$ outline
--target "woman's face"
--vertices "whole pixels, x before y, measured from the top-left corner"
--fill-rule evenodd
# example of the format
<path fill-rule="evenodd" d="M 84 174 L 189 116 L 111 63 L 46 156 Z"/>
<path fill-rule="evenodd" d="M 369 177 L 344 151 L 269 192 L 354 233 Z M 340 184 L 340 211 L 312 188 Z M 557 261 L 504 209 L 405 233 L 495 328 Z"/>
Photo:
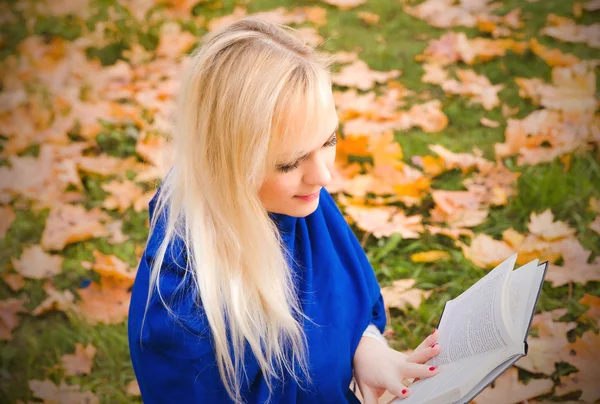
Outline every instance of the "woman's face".
<path fill-rule="evenodd" d="M 290 161 L 280 162 L 267 175 L 259 192 L 259 197 L 268 212 L 284 214 L 297 217 L 304 217 L 315 211 L 319 203 L 319 193 L 322 187 L 327 186 L 331 180 L 331 172 L 334 163 L 336 150 L 337 132 L 339 122 L 332 94 L 328 104 L 327 122 L 321 124 L 322 132 L 315 137 L 319 143 L 315 145 L 307 145 L 304 150 L 312 150 L 308 152 L 297 151 L 298 158 L 294 158 Z M 308 195 L 311 197 L 301 198 Z"/>

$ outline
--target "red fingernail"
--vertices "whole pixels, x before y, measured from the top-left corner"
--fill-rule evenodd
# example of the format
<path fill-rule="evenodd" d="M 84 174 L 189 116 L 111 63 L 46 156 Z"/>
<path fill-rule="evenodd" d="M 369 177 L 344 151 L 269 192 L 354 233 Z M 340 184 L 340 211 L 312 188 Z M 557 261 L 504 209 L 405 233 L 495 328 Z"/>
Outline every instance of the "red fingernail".
<path fill-rule="evenodd" d="M 430 367 L 429 368 L 430 371 L 433 371 L 437 368 L 434 366 Z"/>
<path fill-rule="evenodd" d="M 407 390 L 405 389 L 403 389 L 402 392 L 402 394 L 406 394 Z"/>
<path fill-rule="evenodd" d="M 430 348 L 433 348 L 437 345 L 439 344 L 436 342 L 430 346 L 432 347 Z"/>

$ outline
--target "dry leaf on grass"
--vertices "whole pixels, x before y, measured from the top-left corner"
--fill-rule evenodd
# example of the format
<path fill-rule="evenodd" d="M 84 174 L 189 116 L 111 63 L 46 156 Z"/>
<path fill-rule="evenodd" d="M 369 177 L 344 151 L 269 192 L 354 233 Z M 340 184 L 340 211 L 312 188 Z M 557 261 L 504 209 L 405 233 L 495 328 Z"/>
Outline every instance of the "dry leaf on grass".
<path fill-rule="evenodd" d="M 32 310 L 31 315 L 38 316 L 52 310 L 57 310 L 67 312 L 70 310 L 77 310 L 73 303 L 75 298 L 73 294 L 70 290 L 66 289 L 62 291 L 58 291 L 51 283 L 48 282 L 42 287 L 48 296 L 34 309 Z"/>
<path fill-rule="evenodd" d="M 19 274 L 8 273 L 4 273 L 2 276 L 2 280 L 15 292 L 19 291 L 24 287 L 25 283 L 25 278 Z"/>
<path fill-rule="evenodd" d="M 595 232 L 600 235 L 600 216 L 596 216 L 593 222 L 590 223 L 588 227 Z"/>
<path fill-rule="evenodd" d="M 472 401 L 476 404 L 512 404 L 521 403 L 528 400 L 551 391 L 554 383 L 551 379 L 531 379 L 528 384 L 521 383 L 518 379 L 518 370 L 514 367 L 513 366 L 494 381 L 493 386 L 489 386 Z"/>
<path fill-rule="evenodd" d="M 531 213 L 528 228 L 530 232 L 545 240 L 551 241 L 572 236 L 575 232 L 575 229 L 570 228 L 567 224 L 561 221 L 554 221 L 554 217 L 551 209 L 547 209 L 539 215 L 534 212 Z"/>
<path fill-rule="evenodd" d="M 80 392 L 80 385 L 69 385 L 62 381 L 59 386 L 58 386 L 49 380 L 29 380 L 29 386 L 33 393 L 34 397 L 44 400 L 45 403 L 67 403 L 72 404 L 76 403 L 81 404 L 99 404 L 100 402 L 99 398 L 91 391 Z"/>
<path fill-rule="evenodd" d="M 533 373 L 542 373 L 546 375 L 551 375 L 555 370 L 555 363 L 561 361 L 569 352 L 568 348 L 569 342 L 567 338 L 567 332 L 575 328 L 578 323 L 556 321 L 566 313 L 567 309 L 559 309 L 548 312 L 545 312 L 535 315 L 532 322 L 531 329 L 537 329 L 538 333 L 538 337 L 530 336 L 528 339 L 529 350 L 527 355 L 517 361 L 516 365 L 521 368 Z"/>
<path fill-rule="evenodd" d="M 450 254 L 446 251 L 434 250 L 429 250 L 431 251 L 426 251 L 413 254 L 410 257 L 411 261 L 417 263 L 428 263 L 435 262 L 439 260 L 446 260 L 450 258 Z"/>
<path fill-rule="evenodd" d="M 352 64 L 344 66 L 339 73 L 332 74 L 332 79 L 333 83 L 340 86 L 353 87 L 363 90 L 369 90 L 373 88 L 376 82 L 383 83 L 391 79 L 397 78 L 401 75 L 400 71 L 395 69 L 385 72 L 374 71 L 370 69 L 367 63 L 359 59 L 353 62 Z"/>
<path fill-rule="evenodd" d="M 580 316 L 580 319 L 587 318 L 591 319 L 598 325 L 600 318 L 600 297 L 584 293 L 583 297 L 578 301 L 581 305 L 582 304 L 590 306 L 588 310 Z"/>
<path fill-rule="evenodd" d="M 598 363 L 600 363 L 600 335 L 592 331 L 587 331 L 573 343 L 568 344 L 569 356 L 564 358 L 565 361 L 577 367 L 580 371 L 564 376 L 560 376 L 560 385 L 555 388 L 555 395 L 560 396 L 574 391 L 581 390 L 581 395 L 580 400 L 589 403 L 595 403 L 600 397 L 600 389 L 598 383 Z"/>
<path fill-rule="evenodd" d="M 127 287 L 133 285 L 137 269 L 136 268 L 132 268 L 127 264 L 114 255 L 106 255 L 97 250 L 93 250 L 93 254 L 95 261 L 92 268 L 103 277 L 108 278 L 113 278 L 117 283 L 121 283 Z"/>
<path fill-rule="evenodd" d="M 381 289 L 381 291 L 386 308 L 394 308 L 404 310 L 409 305 L 415 308 L 419 308 L 423 300 L 428 298 L 433 291 L 426 291 L 419 289 L 414 289 L 411 287 L 417 282 L 413 279 L 401 279 L 393 281 L 392 285 Z"/>
<path fill-rule="evenodd" d="M 40 245 L 34 245 L 26 248 L 22 253 L 20 259 L 11 258 L 11 261 L 15 270 L 24 277 L 32 279 L 40 279 L 49 278 L 59 274 L 62 270 L 63 257 L 46 253 Z"/>
<path fill-rule="evenodd" d="M 96 353 L 96 349 L 92 344 L 88 344 L 85 348 L 81 343 L 76 343 L 75 353 L 61 356 L 62 366 L 65 370 L 65 373 L 70 376 L 88 374 L 91 372 L 93 364 L 93 359 Z"/>
<path fill-rule="evenodd" d="M 90 324 L 95 325 L 99 323 L 110 324 L 121 324 L 127 317 L 131 294 L 123 284 L 113 282 L 106 278 L 102 278 L 100 283 L 92 282 L 88 287 L 78 290 L 81 299 L 77 304 L 78 311 Z"/>
<path fill-rule="evenodd" d="M 26 312 L 28 311 L 22 306 L 29 300 L 25 297 L 20 299 L 12 298 L 0 301 L 0 340 L 12 340 L 13 337 L 12 332 L 20 323 L 20 318 L 17 313 Z"/>
<path fill-rule="evenodd" d="M 82 206 L 64 204 L 55 206 L 52 208 L 46 220 L 46 225 L 42 234 L 41 245 L 46 250 L 61 250 L 68 244 L 93 238 L 104 236 L 106 233 L 104 226 L 101 221 L 108 219 L 108 215 L 96 209 L 88 211 Z"/>
<path fill-rule="evenodd" d="M 0 238 L 4 238 L 8 230 L 9 230 L 16 218 L 13 208 L 10 206 L 0 206 Z"/>
<path fill-rule="evenodd" d="M 482 233 L 477 235 L 472 239 L 470 247 L 460 241 L 456 243 L 461 247 L 466 258 L 470 260 L 476 265 L 482 268 L 493 268 L 501 263 L 516 252 L 512 247 L 505 242 L 496 240 L 485 234 Z"/>

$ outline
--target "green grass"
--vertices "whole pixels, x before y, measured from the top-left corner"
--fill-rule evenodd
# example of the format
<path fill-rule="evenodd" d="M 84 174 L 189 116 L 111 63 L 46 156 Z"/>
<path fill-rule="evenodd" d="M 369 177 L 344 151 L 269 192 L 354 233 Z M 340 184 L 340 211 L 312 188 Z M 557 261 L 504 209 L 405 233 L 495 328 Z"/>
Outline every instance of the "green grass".
<path fill-rule="evenodd" d="M 450 125 L 441 133 L 428 134 L 417 128 L 394 133 L 409 163 L 411 156 L 429 154 L 428 144 L 440 144 L 454 151 L 471 152 L 475 146 L 482 150 L 486 158 L 494 159 L 493 145 L 504 140 L 505 121 L 499 108 L 489 111 L 460 97 L 445 95 L 439 86 L 422 83 L 423 67 L 413 59 L 427 47 L 429 39 L 438 38 L 447 32 L 404 14 L 400 1 L 373 1 L 350 11 L 341 11 L 325 4 L 312 1 L 269 0 L 249 2 L 249 13 L 284 6 L 320 5 L 328 10 L 328 24 L 318 30 L 327 41 L 324 47 L 328 52 L 360 50 L 359 56 L 375 70 L 400 69 L 404 74 L 397 80 L 417 93 L 428 92 L 442 103 Z M 140 402 L 125 395 L 125 387 L 134 377 L 129 358 L 126 324 L 92 327 L 60 312 L 51 312 L 39 317 L 24 315 L 12 341 L 0 343 L 0 403 L 33 399 L 27 380 L 48 378 L 58 383 L 64 376 L 56 365 L 64 354 L 73 352 L 77 343 L 92 343 L 98 350 L 91 375 L 64 378 L 68 384 L 77 384 L 98 394 L 102 403 Z M 390 345 L 401 350 L 413 348 L 435 327 L 446 301 L 458 295 L 486 273 L 464 257 L 453 241 L 447 237 L 424 234 L 419 240 L 404 240 L 398 237 L 377 240 L 370 235 L 365 247 L 381 286 L 388 286 L 394 279 L 415 278 L 417 288 L 434 291 L 421 306 L 403 311 L 392 309 L 390 321 L 395 333 Z M 597 149 L 573 158 L 570 170 L 565 172 L 561 163 L 556 161 L 533 167 L 517 167 L 513 157 L 504 162 L 510 169 L 521 173 L 515 194 L 506 206 L 491 209 L 488 220 L 473 230 L 497 237 L 508 227 L 524 232 L 531 213 L 551 208 L 557 219 L 566 221 L 576 229 L 584 247 L 599 255 L 600 237 L 587 227 L 595 215 L 587 209 L 590 197 L 600 198 L 600 166 Z M 30 34 L 42 35 L 47 41 L 56 35 L 72 41 L 81 35 L 85 23 L 89 28 L 109 18 L 109 6 L 119 18 L 104 33 L 110 40 L 106 46 L 88 48 L 88 58 L 98 58 L 104 66 L 116 62 L 133 43 L 139 43 L 150 51 L 156 48 L 161 21 L 155 18 L 150 25 L 141 25 L 113 0 L 94 0 L 91 5 L 89 18 L 34 16 L 33 32 L 28 33 L 23 12 L 15 11 L 17 21 L 1 26 L 6 40 L 0 52 L 0 59 L 16 54 L 18 44 Z M 56 288 L 76 291 L 82 282 L 97 276 L 81 267 L 81 262 L 92 260 L 92 250 L 115 254 L 135 266 L 135 247 L 145 242 L 147 213 L 136 213 L 130 209 L 120 216 L 124 223 L 123 230 L 131 239 L 118 246 L 108 244 L 105 240 L 92 240 L 68 246 L 62 253 L 64 257 L 63 273 L 54 278 Z M 460 63 L 451 68 L 470 68 L 488 77 L 492 83 L 505 85 L 499 98 L 509 106 L 519 108 L 518 119 L 538 108 L 519 96 L 513 77 L 539 77 L 549 81 L 551 69 L 538 57 L 527 51 L 523 56 L 512 53 L 486 63 L 470 66 Z M 572 1 L 548 0 L 533 2 L 508 0 L 496 12 L 501 14 L 520 7 L 527 24 L 521 30 L 524 41 L 534 36 L 542 43 L 587 59 L 599 57 L 598 52 L 584 45 L 563 43 L 538 34 L 550 12 L 571 17 Z M 0 245 L 0 270 L 5 271 L 10 267 L 10 257 L 18 257 L 25 246 L 39 242 L 47 211 L 35 215 L 24 200 L 17 211 L 17 219 Z M 575 320 L 587 309 L 576 301 L 586 293 L 600 296 L 598 281 L 584 285 L 574 284 L 570 293 L 567 286 L 555 288 L 545 283 L 537 311 L 568 308 L 565 320 Z M 96 139 L 102 151 L 117 157 L 134 155 L 138 128 L 132 125 L 108 125 Z M 111 179 L 90 175 L 83 180 L 87 208 L 99 206 L 106 194 L 100 186 Z M 203 15 L 208 20 L 231 13 L 235 2 L 202 1 L 193 10 L 194 15 Z M 433 189 L 461 190 L 464 177 L 457 169 L 435 178 Z M 433 249 L 447 251 L 451 259 L 427 264 L 410 262 L 410 254 Z M 28 281 L 22 294 L 29 296 L 28 309 L 32 309 L 45 298 L 41 281 Z M 356 11 L 370 11 L 381 15 L 381 21 L 374 27 L 365 25 L 356 15 Z M 409 210 L 427 217 L 433 201 L 428 196 L 420 206 Z M 478 122 L 482 116 L 501 122 L 500 128 L 485 128 Z M 570 334 L 571 339 L 594 326 L 590 322 L 582 322 Z M 553 375 L 553 380 L 574 370 L 569 364 L 561 364 Z M 0 299 L 18 296 L 7 285 L 0 283 Z M 182 27 L 199 36 L 207 31 L 191 22 Z M 591 24 L 599 15 L 587 11 L 578 23 Z M 472 37 L 485 36 L 474 29 L 456 28 Z M 521 370 L 520 377 L 525 380 L 540 377 Z M 22 154 L 36 155 L 38 148 L 32 147 Z M 408 103 L 424 102 L 413 96 Z M 578 398 L 576 393 L 562 398 Z M 360 240 L 363 233 L 355 229 Z"/>

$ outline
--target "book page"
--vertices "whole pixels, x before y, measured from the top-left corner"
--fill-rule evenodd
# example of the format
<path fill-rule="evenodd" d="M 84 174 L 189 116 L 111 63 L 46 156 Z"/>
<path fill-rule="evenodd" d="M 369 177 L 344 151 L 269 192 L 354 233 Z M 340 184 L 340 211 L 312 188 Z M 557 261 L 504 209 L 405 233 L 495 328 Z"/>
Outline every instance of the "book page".
<path fill-rule="evenodd" d="M 442 348 L 441 353 L 427 363 L 437 366 L 454 362 L 467 358 L 507 347 L 511 344 L 512 339 L 503 319 L 502 308 L 502 295 L 507 284 L 516 259 L 516 254 L 499 265 L 458 297 L 447 302 L 439 326 L 439 337 L 438 341 Z"/>
<path fill-rule="evenodd" d="M 540 285 L 541 279 L 534 283 L 534 279 L 539 279 L 540 273 L 543 272 L 543 265 L 538 271 L 538 259 L 535 260 L 517 269 L 511 273 L 509 284 L 509 306 L 514 325 L 519 332 L 521 337 L 525 338 L 529 322 L 532 315 L 532 307 L 535 302 L 535 298 Z"/>
<path fill-rule="evenodd" d="M 418 381 L 409 386 L 411 390 L 410 396 L 404 399 L 397 398 L 389 404 L 395 404 L 454 403 L 480 383 L 480 379 L 507 360 L 507 358 L 513 355 L 508 348 L 506 349 L 479 357 L 474 357 L 458 362 L 445 365 L 438 374 L 430 378 L 425 378 Z"/>

